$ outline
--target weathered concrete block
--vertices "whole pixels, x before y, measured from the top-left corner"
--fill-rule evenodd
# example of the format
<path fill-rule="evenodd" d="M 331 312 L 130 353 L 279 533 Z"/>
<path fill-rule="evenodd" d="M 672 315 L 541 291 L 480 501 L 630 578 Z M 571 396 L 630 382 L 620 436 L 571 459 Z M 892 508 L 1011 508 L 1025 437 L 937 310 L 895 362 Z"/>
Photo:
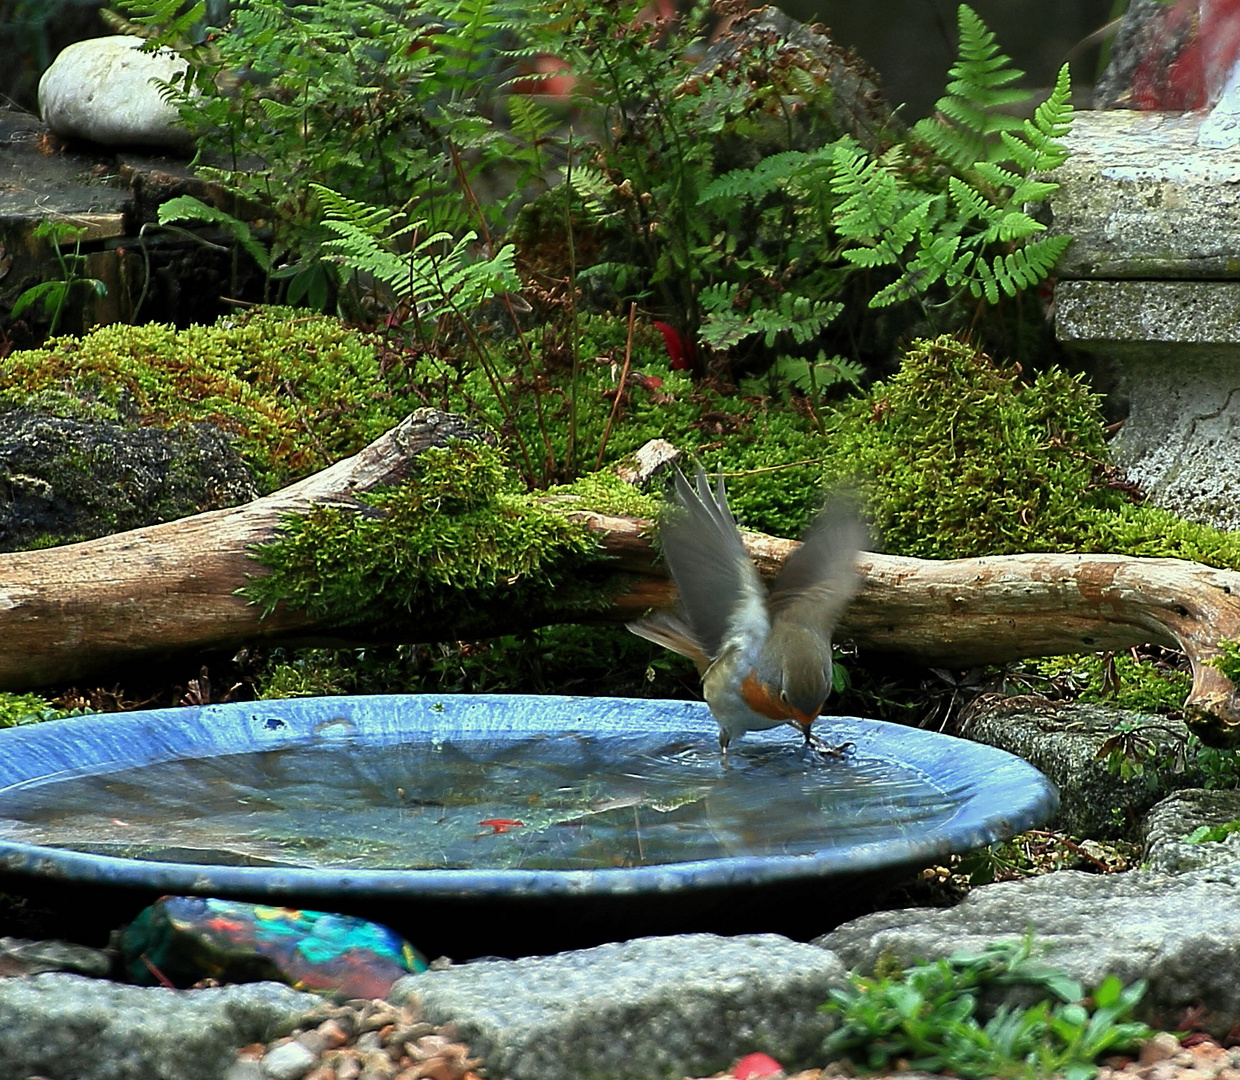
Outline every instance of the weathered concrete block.
<path fill-rule="evenodd" d="M 1088 281 L 1063 281 L 1056 288 L 1056 328 L 1059 339 L 1115 360 L 1121 393 L 1130 404 L 1127 420 L 1111 447 L 1117 463 L 1150 494 L 1152 501 L 1187 518 L 1227 529 L 1240 529 L 1240 281 Z"/>
<path fill-rule="evenodd" d="M 1059 277 L 1213 279 L 1240 278 L 1240 156 L 1231 150 L 1201 148 L 1195 143 L 1204 114 L 1117 111 L 1078 112 L 1066 143 L 1072 156 L 1052 176 L 1062 187 L 1048 201 L 1051 234 L 1070 234 L 1074 239 L 1056 269 Z"/>

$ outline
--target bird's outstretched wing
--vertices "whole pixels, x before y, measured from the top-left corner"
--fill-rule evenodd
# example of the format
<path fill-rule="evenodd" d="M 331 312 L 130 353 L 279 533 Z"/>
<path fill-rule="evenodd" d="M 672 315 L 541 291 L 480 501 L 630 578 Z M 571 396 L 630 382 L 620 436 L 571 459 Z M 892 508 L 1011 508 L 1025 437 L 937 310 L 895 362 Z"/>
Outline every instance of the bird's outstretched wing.
<path fill-rule="evenodd" d="M 674 478 L 679 508 L 666 516 L 659 529 L 663 553 L 678 590 L 681 607 L 679 619 L 710 661 L 718 657 L 728 640 L 739 635 L 764 639 L 769 625 L 764 590 L 743 543 L 726 501 L 722 478 L 713 492 L 703 469 L 699 465 L 693 486 L 678 470 Z"/>
<path fill-rule="evenodd" d="M 829 635 L 845 609 L 860 588 L 863 579 L 856 565 L 856 555 L 869 545 L 869 535 L 852 493 L 842 492 L 832 496 L 806 532 L 801 545 L 788 557 L 773 584 L 769 599 L 772 618 L 788 618 L 801 625 L 814 626 Z"/>

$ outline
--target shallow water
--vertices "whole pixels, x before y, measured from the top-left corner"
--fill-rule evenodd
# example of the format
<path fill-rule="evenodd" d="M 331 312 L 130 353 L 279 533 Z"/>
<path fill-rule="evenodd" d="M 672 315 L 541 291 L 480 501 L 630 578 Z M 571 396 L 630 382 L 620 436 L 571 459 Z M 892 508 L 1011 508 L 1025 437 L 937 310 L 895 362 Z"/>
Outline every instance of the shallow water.
<path fill-rule="evenodd" d="M 943 791 L 911 769 L 879 757 L 850 754 L 841 760 L 805 751 L 791 732 L 787 746 L 734 744 L 726 770 L 712 745 L 647 737 L 574 734 L 378 745 L 343 737 L 269 751 L 175 760 L 105 773 L 62 775 L 0 792 L 0 839 L 136 859 L 207 864 L 365 869 L 451 868 L 573 870 L 663 864 L 737 856 L 807 855 L 920 833 L 941 825 L 970 797 L 970 791 Z"/>

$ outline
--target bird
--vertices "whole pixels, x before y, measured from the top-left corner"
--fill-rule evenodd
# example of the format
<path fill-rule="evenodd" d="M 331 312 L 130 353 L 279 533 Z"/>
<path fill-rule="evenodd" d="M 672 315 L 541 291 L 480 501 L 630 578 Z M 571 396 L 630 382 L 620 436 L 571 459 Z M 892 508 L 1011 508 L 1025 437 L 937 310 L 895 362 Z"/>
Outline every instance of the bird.
<path fill-rule="evenodd" d="M 694 660 L 702 679 L 703 696 L 719 727 L 719 746 L 726 764 L 728 745 L 746 732 L 789 724 L 801 731 L 811 746 L 811 727 L 826 701 L 832 685 L 832 635 L 840 617 L 863 583 L 856 556 L 869 542 L 868 531 L 850 494 L 841 492 L 829 499 L 785 562 L 768 593 L 746 551 L 737 524 L 729 508 L 722 475 L 713 491 L 703 468 L 698 465 L 693 486 L 678 467 L 674 476 L 677 506 L 659 524 L 662 551 L 679 595 L 679 610 L 663 610 L 626 625 L 631 632 Z"/>

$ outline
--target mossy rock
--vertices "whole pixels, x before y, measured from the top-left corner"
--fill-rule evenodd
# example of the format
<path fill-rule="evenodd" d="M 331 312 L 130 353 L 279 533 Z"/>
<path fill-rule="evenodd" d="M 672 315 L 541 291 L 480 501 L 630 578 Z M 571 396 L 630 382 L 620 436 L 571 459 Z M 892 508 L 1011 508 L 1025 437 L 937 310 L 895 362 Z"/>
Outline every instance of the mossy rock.
<path fill-rule="evenodd" d="M 0 412 L 0 551 L 11 551 L 101 536 L 247 501 L 257 495 L 253 475 L 227 437 L 213 425 L 181 423 L 169 428 L 128 428 L 113 422 L 64 419 L 18 409 Z"/>

